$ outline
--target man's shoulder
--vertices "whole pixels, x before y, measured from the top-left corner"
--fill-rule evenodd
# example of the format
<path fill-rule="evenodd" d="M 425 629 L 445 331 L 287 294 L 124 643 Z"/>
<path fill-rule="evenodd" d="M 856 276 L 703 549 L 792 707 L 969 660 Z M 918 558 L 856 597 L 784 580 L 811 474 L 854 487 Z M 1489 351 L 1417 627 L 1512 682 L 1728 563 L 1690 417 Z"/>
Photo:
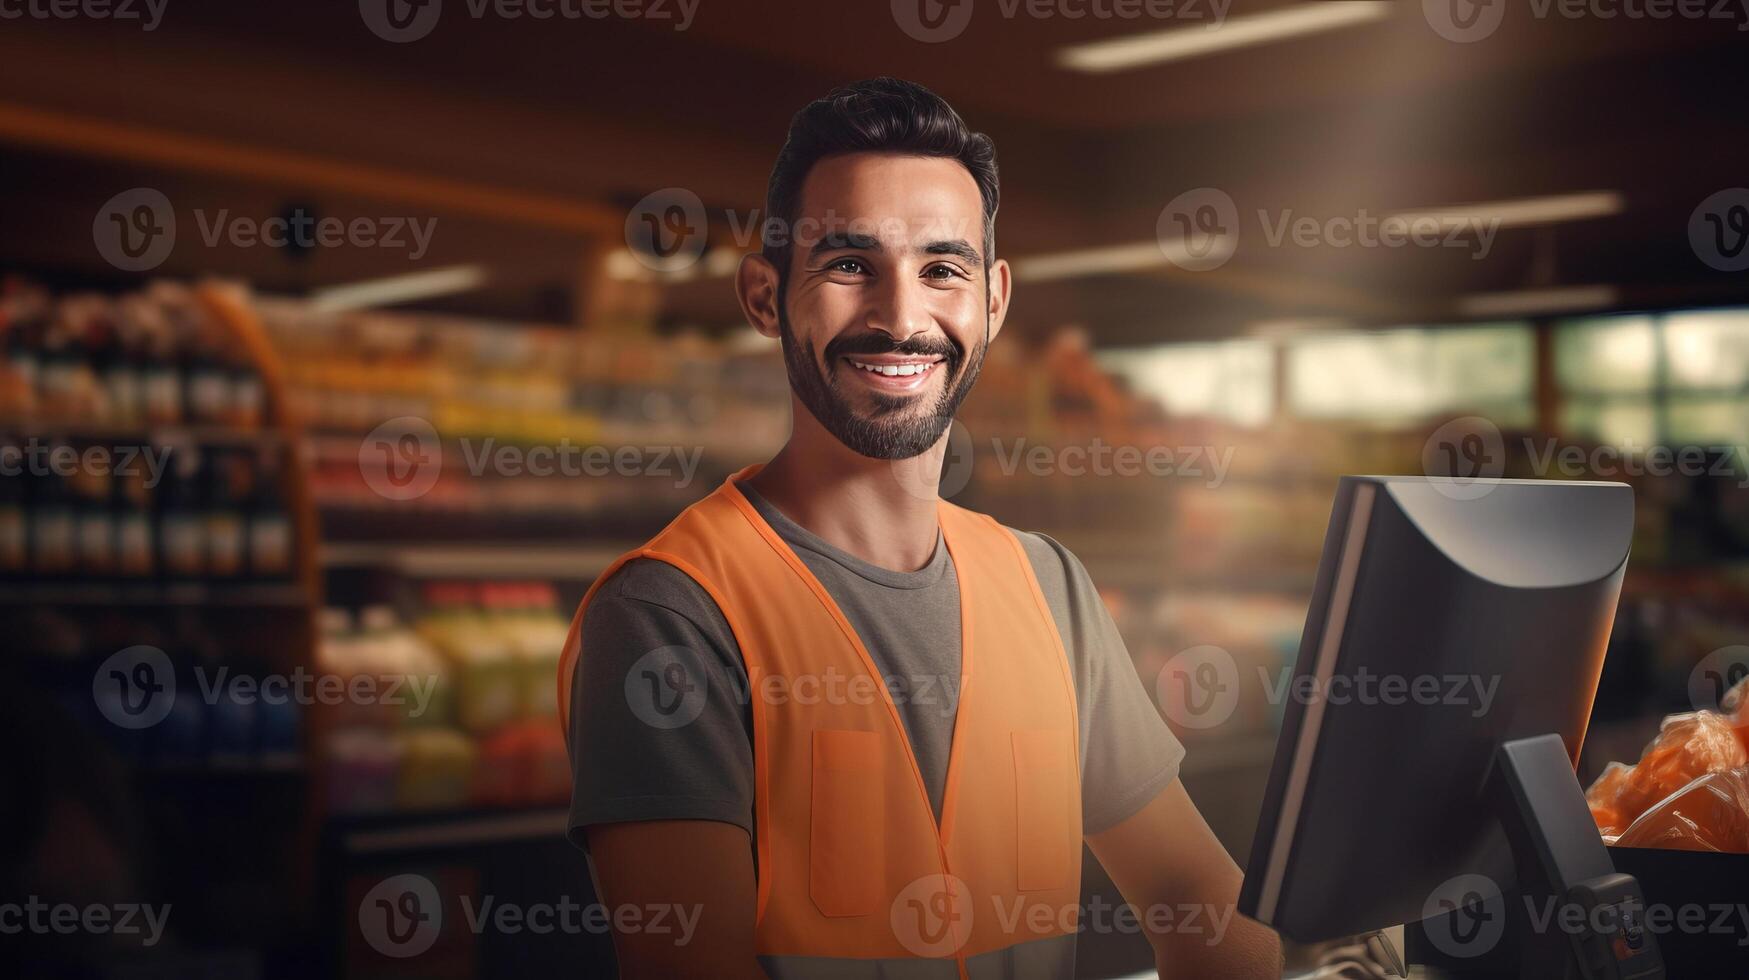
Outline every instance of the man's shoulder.
<path fill-rule="evenodd" d="M 1027 557 L 1042 591 L 1050 598 L 1066 597 L 1077 580 L 1086 578 L 1087 574 L 1078 558 L 1064 545 L 1045 533 L 1014 528 L 1004 524 L 1002 529 L 1017 539 Z"/>
<path fill-rule="evenodd" d="M 721 616 L 707 591 L 687 573 L 670 562 L 643 556 L 636 556 L 627 560 L 611 573 L 597 590 L 594 601 L 606 600 L 620 604 L 656 606 L 678 613 L 696 621 L 701 617 Z"/>

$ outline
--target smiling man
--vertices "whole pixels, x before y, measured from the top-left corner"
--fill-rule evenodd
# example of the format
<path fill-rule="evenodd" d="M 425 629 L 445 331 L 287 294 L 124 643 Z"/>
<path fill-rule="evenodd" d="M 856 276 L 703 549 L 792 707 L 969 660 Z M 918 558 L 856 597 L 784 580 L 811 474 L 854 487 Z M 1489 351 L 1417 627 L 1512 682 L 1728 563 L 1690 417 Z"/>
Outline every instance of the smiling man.
<path fill-rule="evenodd" d="M 735 285 L 747 320 L 780 341 L 793 394 L 793 434 L 773 460 L 738 474 L 604 574 L 578 609 L 560 672 L 560 695 L 575 775 L 570 834 L 587 852 L 606 907 L 676 905 L 702 911 L 693 941 L 622 929 L 614 938 L 627 977 L 1072 978 L 1077 929 L 1101 926 L 1079 906 L 1083 840 L 1110 872 L 1150 938 L 1162 978 L 1279 977 L 1279 944 L 1270 930 L 1234 914 L 1241 875 L 1177 781 L 1183 750 L 1157 714 L 1084 567 L 1060 544 L 936 499 L 948 430 L 1008 312 L 1012 273 L 993 253 L 998 184 L 993 144 L 926 88 L 886 77 L 841 88 L 797 113 L 769 181 L 764 251 L 743 261 Z"/>

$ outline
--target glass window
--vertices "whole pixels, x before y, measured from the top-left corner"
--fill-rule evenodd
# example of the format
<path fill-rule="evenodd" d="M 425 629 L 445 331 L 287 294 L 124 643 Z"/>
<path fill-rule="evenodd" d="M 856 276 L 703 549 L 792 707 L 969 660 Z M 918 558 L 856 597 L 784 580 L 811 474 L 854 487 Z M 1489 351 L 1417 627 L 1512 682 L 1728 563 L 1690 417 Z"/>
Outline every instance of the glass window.
<path fill-rule="evenodd" d="M 1676 445 L 1749 446 L 1749 396 L 1707 398 L 1673 398 L 1668 406 L 1668 438 Z"/>
<path fill-rule="evenodd" d="M 1623 394 L 1651 392 L 1655 383 L 1655 332 L 1652 318 L 1647 316 L 1585 318 L 1566 322 L 1556 329 L 1554 341 L 1557 378 L 1562 390 L 1571 393 Z"/>
<path fill-rule="evenodd" d="M 1157 398 L 1171 415 L 1215 417 L 1242 425 L 1255 426 L 1267 423 L 1273 410 L 1274 351 L 1269 342 L 1253 338 L 1209 343 L 1176 344 L 1147 348 L 1114 349 L 1098 352 L 1095 359 L 1105 369 L 1125 378 L 1140 395 Z"/>
<path fill-rule="evenodd" d="M 1644 449 L 1658 442 L 1658 426 L 1656 414 L 1649 399 L 1640 396 L 1614 399 L 1569 398 L 1562 409 L 1562 428 L 1565 432 L 1609 445 Z"/>
<path fill-rule="evenodd" d="M 1673 389 L 1738 390 L 1749 388 L 1749 311 L 1717 311 L 1676 314 L 1666 317 L 1664 324 L 1664 338 L 1670 385 Z"/>
<path fill-rule="evenodd" d="M 1287 384 L 1289 401 L 1297 415 L 1314 418 L 1409 419 L 1465 410 L 1483 412 L 1498 421 L 1515 422 L 1530 415 L 1534 373 L 1534 338 L 1527 325 L 1514 323 L 1437 329 L 1409 328 L 1372 333 L 1325 334 L 1293 338 L 1288 341 Z"/>

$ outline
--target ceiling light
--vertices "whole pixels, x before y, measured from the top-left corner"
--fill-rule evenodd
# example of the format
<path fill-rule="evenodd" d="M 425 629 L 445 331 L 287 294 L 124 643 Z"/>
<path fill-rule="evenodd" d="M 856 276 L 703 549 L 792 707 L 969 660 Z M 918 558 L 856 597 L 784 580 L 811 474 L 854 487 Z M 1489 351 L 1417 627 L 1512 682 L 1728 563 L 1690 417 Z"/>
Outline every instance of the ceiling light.
<path fill-rule="evenodd" d="M 1479 224 L 1500 227 L 1542 225 L 1609 216 L 1621 213 L 1624 205 L 1623 197 L 1615 191 L 1596 191 L 1398 212 L 1388 217 L 1406 222 L 1422 221 L 1430 218 L 1439 222 L 1442 228 L 1469 228 Z"/>
<path fill-rule="evenodd" d="M 323 288 L 312 292 L 309 303 L 314 311 L 324 313 L 377 307 L 471 291 L 483 285 L 488 279 L 486 268 L 478 265 L 462 265 Z"/>
<path fill-rule="evenodd" d="M 1167 261 L 1158 241 L 1145 241 L 1129 244 L 1074 250 L 1020 258 L 1012 261 L 1015 279 L 1035 282 L 1132 271 L 1159 266 Z"/>
<path fill-rule="evenodd" d="M 1394 5 L 1388 0 L 1328 0 L 1324 2 L 1303 3 L 1271 11 L 1230 18 L 1205 25 L 1180 27 L 1138 35 L 1117 37 L 1059 49 L 1056 60 L 1061 67 L 1091 73 L 1113 72 L 1197 57 L 1227 50 L 1259 45 L 1380 20 L 1391 15 Z"/>
<path fill-rule="evenodd" d="M 1456 300 L 1458 314 L 1469 317 L 1520 316 L 1547 313 L 1561 313 L 1591 311 L 1617 306 L 1620 292 L 1612 286 L 1578 286 L 1466 295 Z"/>

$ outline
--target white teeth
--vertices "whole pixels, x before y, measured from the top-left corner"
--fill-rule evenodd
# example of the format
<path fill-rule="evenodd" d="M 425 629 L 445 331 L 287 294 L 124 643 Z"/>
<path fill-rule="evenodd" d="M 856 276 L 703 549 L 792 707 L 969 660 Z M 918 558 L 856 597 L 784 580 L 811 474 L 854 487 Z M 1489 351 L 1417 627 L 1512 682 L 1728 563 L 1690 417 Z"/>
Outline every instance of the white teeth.
<path fill-rule="evenodd" d="M 852 361 L 853 365 L 859 369 L 889 377 L 898 377 L 911 376 L 925 373 L 934 366 L 934 362 L 926 363 L 914 363 L 899 365 L 875 365 Z"/>

